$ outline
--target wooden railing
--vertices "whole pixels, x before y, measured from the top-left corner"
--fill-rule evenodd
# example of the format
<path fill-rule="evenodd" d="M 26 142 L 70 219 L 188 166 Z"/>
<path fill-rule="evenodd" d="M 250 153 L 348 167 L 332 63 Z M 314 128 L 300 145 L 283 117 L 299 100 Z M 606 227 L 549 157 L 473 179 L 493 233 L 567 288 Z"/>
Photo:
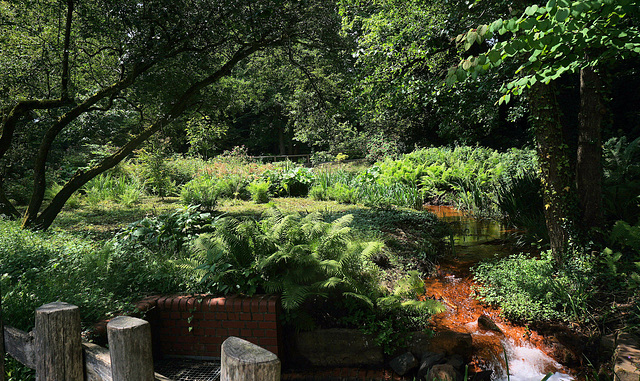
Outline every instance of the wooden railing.
<path fill-rule="evenodd" d="M 107 325 L 108 349 L 83 341 L 81 337 L 80 316 L 78 307 L 62 302 L 57 302 L 44 305 L 35 310 L 35 329 L 28 333 L 8 326 L 2 327 L 1 304 L 0 305 L 0 381 L 5 380 L 4 361 L 4 351 L 24 365 L 36 371 L 36 381 L 169 381 L 171 380 L 153 371 L 153 362 L 150 324 L 144 320 L 132 317 L 122 316 L 112 319 Z M 222 381 L 256 380 L 275 381 L 280 380 L 280 362 L 274 354 L 241 339 L 230 337 L 222 345 Z"/>

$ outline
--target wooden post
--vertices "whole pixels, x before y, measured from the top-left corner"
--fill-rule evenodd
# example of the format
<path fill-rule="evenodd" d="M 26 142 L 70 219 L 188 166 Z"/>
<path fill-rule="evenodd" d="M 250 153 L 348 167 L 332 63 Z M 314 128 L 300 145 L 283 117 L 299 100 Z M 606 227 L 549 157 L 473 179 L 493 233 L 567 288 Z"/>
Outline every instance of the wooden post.
<path fill-rule="evenodd" d="M 111 365 L 113 381 L 154 381 L 153 360 L 152 354 L 151 331 L 149 323 L 141 319 L 124 316 L 120 316 L 111 320 L 107 325 L 107 332 L 110 351 Z"/>
<path fill-rule="evenodd" d="M 235 337 L 230 337 L 223 342 L 221 350 L 221 381 L 279 381 L 281 374 L 281 363 L 275 354 L 245 340 Z"/>
<path fill-rule="evenodd" d="M 67 303 L 59 302 L 54 302 L 42 306 L 36 309 L 35 323 L 36 375 L 36 381 L 83 381 L 83 363 L 81 337 L 80 315 L 78 307 Z"/>

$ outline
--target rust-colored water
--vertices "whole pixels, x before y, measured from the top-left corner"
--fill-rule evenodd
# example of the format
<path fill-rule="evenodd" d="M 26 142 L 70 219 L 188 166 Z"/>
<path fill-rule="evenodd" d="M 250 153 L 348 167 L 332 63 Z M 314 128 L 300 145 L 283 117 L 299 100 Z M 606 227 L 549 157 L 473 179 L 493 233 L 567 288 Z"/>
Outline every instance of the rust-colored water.
<path fill-rule="evenodd" d="M 479 222 L 450 207 L 442 206 L 431 206 L 426 208 L 451 225 L 456 235 L 454 239 L 455 245 L 454 255 L 441 261 L 437 275 L 425 280 L 426 288 L 425 296 L 442 301 L 446 306 L 446 311 L 434 316 L 432 322 L 434 331 L 447 330 L 472 334 L 474 351 L 471 371 L 495 369 L 496 362 L 504 363 L 503 355 L 505 342 L 511 343 L 515 346 L 536 348 L 548 354 L 550 349 L 545 347 L 543 337 L 524 326 L 513 325 L 501 318 L 499 309 L 484 304 L 475 299 L 473 290 L 475 285 L 469 268 L 482 260 L 498 255 L 509 255 L 509 249 L 502 244 L 507 232 L 497 223 Z M 478 329 L 477 319 L 484 314 L 499 326 L 502 333 Z M 570 373 L 551 361 L 543 373 L 554 372 Z"/>

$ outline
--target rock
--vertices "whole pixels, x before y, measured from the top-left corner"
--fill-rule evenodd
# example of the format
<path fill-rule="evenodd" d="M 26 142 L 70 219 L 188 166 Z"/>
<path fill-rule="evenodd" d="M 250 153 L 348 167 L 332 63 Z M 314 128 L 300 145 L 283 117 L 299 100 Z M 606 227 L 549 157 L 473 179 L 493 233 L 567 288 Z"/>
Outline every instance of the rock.
<path fill-rule="evenodd" d="M 461 355 L 455 354 L 448 359 L 447 358 L 446 364 L 450 364 L 451 365 L 458 370 L 461 370 L 463 367 L 465 362 Z"/>
<path fill-rule="evenodd" d="M 296 346 L 299 354 L 313 366 L 337 367 L 348 366 L 381 366 L 384 362 L 382 348 L 376 344 L 371 336 L 364 334 L 358 330 L 350 329 L 326 329 L 307 332 L 301 332 L 296 335 Z"/>
<path fill-rule="evenodd" d="M 637 381 L 640 377 L 640 370 L 638 366 L 640 363 L 640 354 L 639 341 L 638 337 L 625 331 L 618 336 L 616 354 L 616 359 L 614 367 L 614 373 L 620 381 Z"/>
<path fill-rule="evenodd" d="M 452 365 L 448 364 L 439 364 L 433 366 L 429 372 L 427 376 L 426 380 L 430 381 L 434 380 L 443 381 L 457 381 L 459 377 L 458 373 Z"/>
<path fill-rule="evenodd" d="M 413 369 L 417 367 L 419 363 L 415 356 L 410 352 L 406 352 L 406 353 L 397 357 L 392 360 L 389 364 L 393 371 L 397 373 L 398 375 L 403 376 Z"/>
<path fill-rule="evenodd" d="M 485 315 L 481 315 L 477 320 L 478 328 L 482 330 L 488 331 L 492 331 L 500 333 L 502 333 L 502 331 L 492 319 Z"/>
<path fill-rule="evenodd" d="M 422 358 L 426 353 L 430 353 L 428 347 L 433 334 L 427 332 L 417 331 L 415 332 L 411 332 L 410 340 L 408 343 L 408 350 L 412 352 L 416 357 Z"/>
<path fill-rule="evenodd" d="M 546 344 L 550 350 L 549 355 L 558 361 L 563 364 L 574 364 L 578 363 L 578 359 L 574 353 L 563 344 L 554 336 L 550 336 L 545 339 Z"/>
<path fill-rule="evenodd" d="M 472 354 L 472 337 L 470 333 L 462 333 L 451 331 L 442 331 L 437 333 L 429 340 L 428 350 L 437 353 L 444 353 L 447 355 L 452 355 L 456 354 L 460 355 L 465 359 L 470 359 Z"/>
<path fill-rule="evenodd" d="M 427 352 L 422 357 L 420 363 L 420 367 L 418 371 L 418 379 L 420 379 L 426 375 L 427 375 L 431 368 L 435 365 L 440 364 L 445 360 L 445 356 L 442 354 Z"/>

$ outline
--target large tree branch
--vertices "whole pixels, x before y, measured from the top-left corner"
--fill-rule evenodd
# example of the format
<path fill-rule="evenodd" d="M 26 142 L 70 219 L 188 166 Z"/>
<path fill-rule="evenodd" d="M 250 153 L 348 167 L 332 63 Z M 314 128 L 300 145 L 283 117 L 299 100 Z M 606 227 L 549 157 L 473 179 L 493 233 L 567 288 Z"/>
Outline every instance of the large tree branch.
<path fill-rule="evenodd" d="M 114 167 L 154 134 L 181 115 L 189 106 L 195 97 L 204 89 L 230 74 L 232 69 L 241 61 L 266 45 L 267 44 L 255 44 L 240 48 L 223 66 L 214 73 L 193 84 L 178 97 L 171 108 L 166 112 L 164 116 L 133 138 L 117 151 L 86 171 L 78 171 L 63 187 L 54 197 L 50 203 L 37 217 L 23 220 L 23 226 L 46 230 L 50 226 L 70 196 L 93 178 Z"/>
<path fill-rule="evenodd" d="M 141 74 L 145 72 L 153 66 L 154 62 L 153 62 L 134 68 L 130 74 L 122 80 L 108 87 L 102 89 L 80 103 L 60 117 L 46 132 L 41 142 L 35 161 L 33 179 L 34 186 L 31 198 L 28 206 L 23 217 L 23 226 L 29 226 L 31 220 L 35 219 L 42 205 L 43 200 L 46 187 L 45 175 L 47 158 L 54 141 L 61 131 L 81 115 L 89 111 L 91 107 L 104 98 L 112 96 L 131 85 Z"/>
<path fill-rule="evenodd" d="M 58 108 L 71 103 L 70 99 L 43 99 L 39 100 L 30 100 L 20 101 L 5 113 L 2 120 L 0 140 L 0 158 L 2 158 L 11 145 L 16 126 L 19 120 L 33 110 L 38 110 Z"/>

